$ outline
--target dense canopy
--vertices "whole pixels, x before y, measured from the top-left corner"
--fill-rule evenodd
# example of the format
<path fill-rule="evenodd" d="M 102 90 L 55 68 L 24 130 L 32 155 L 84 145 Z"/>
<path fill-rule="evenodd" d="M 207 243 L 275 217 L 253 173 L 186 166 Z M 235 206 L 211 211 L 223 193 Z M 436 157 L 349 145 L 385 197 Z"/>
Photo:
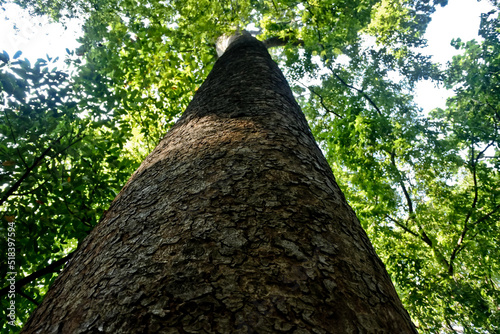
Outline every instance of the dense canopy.
<path fill-rule="evenodd" d="M 447 5 L 444 0 L 326 0 L 140 1 L 118 0 L 66 1 L 17 0 L 35 15 L 48 15 L 63 22 L 77 18 L 85 21 L 79 49 L 68 50 L 67 61 L 71 69 L 54 69 L 51 58 L 31 62 L 17 55 L 0 54 L 0 200 L 1 236 L 15 230 L 16 268 L 0 267 L 2 277 L 9 278 L 8 271 L 17 270 L 17 331 L 42 298 L 63 264 L 101 216 L 125 182 L 185 108 L 217 59 L 215 44 L 218 36 L 245 28 L 272 47 L 272 54 L 285 72 L 317 140 L 323 150 L 345 195 L 357 214 L 385 265 L 407 310 L 421 333 L 494 333 L 500 330 L 500 173 L 500 28 L 499 3 L 491 1 L 495 9 L 482 15 L 478 41 L 453 41 L 453 45 L 462 52 L 450 63 L 441 67 L 419 52 L 425 44 L 424 32 L 436 7 Z M 412 99 L 414 85 L 421 80 L 432 80 L 455 91 L 445 108 L 423 113 Z M 2 290 L 2 312 L 6 318 L 8 283 Z M 0 239 L 1 254 L 9 254 L 9 238 Z"/>

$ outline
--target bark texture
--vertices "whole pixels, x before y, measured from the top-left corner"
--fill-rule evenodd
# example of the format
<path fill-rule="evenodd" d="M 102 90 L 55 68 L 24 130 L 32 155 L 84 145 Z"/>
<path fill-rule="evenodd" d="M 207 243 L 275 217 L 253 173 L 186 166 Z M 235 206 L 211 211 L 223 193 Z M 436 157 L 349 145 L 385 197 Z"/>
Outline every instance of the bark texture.
<path fill-rule="evenodd" d="M 400 302 L 388 274 L 336 183 L 330 168 L 318 147 L 284 77 L 261 42 L 245 35 L 235 41 L 218 61 L 182 117 L 138 169 L 114 201 L 104 218 L 83 243 L 24 328 L 23 333 L 390 333 L 417 333 Z"/>

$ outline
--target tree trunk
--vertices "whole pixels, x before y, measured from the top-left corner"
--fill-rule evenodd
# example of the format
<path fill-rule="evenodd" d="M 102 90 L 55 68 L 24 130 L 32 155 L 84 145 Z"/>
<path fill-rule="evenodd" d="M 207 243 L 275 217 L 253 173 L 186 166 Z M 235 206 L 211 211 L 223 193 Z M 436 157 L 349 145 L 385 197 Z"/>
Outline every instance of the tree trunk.
<path fill-rule="evenodd" d="M 408 315 L 402 306 L 386 271 L 335 181 L 330 168 L 317 145 L 284 77 L 261 42 L 245 35 L 235 40 L 217 63 L 181 118 L 134 174 L 111 205 L 104 218 L 86 239 L 25 326 L 23 333 L 326 333 L 416 333 Z"/>

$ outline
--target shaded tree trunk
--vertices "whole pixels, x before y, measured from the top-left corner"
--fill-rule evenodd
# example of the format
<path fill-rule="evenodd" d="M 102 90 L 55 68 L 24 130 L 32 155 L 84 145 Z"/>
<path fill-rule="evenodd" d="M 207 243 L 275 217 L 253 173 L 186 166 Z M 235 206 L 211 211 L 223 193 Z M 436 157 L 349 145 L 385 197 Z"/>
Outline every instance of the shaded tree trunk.
<path fill-rule="evenodd" d="M 134 174 L 112 204 L 104 218 L 86 239 L 25 326 L 23 333 L 265 333 L 283 332 L 304 333 L 416 333 L 408 315 L 402 306 L 386 271 L 335 181 L 330 168 L 318 147 L 284 77 L 261 43 L 250 37 L 241 37 L 235 41 L 218 61 L 181 118 Z"/>

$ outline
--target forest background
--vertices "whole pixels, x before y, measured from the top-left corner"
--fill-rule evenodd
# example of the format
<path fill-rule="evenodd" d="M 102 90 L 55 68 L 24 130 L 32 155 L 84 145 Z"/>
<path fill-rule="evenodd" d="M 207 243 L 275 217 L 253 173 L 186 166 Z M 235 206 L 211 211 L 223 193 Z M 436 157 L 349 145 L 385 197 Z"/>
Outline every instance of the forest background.
<path fill-rule="evenodd" d="M 277 46 L 270 51 L 284 72 L 341 187 L 388 270 L 405 306 L 421 333 L 497 333 L 500 329 L 500 174 L 499 131 L 500 121 L 500 22 L 498 1 L 489 1 L 493 9 L 481 16 L 478 41 L 453 40 L 452 45 L 461 52 L 443 67 L 424 54 L 424 34 L 434 10 L 447 4 L 442 0 L 324 0 L 158 1 L 100 0 L 68 2 L 29 0 L 15 1 L 35 15 L 44 15 L 68 25 L 75 18 L 84 22 L 78 48 L 67 50 L 66 68 L 55 68 L 56 60 L 49 57 L 32 63 L 17 54 L 0 53 L 0 235 L 7 235 L 9 228 L 15 229 L 18 329 L 40 302 L 54 278 L 80 242 L 96 224 L 124 183 L 183 111 L 217 59 L 214 44 L 220 34 L 234 32 L 237 27 L 249 27 L 263 40 L 272 38 Z M 424 113 L 413 98 L 416 85 L 426 79 L 454 91 L 445 106 Z M 6 317 L 8 284 L 5 280 L 1 292 L 3 317 Z M 8 254 L 8 238 L 0 239 L 1 254 Z M 7 278 L 8 266 L 1 265 L 0 276 Z M 9 2 L 0 0 L 1 8 Z"/>

